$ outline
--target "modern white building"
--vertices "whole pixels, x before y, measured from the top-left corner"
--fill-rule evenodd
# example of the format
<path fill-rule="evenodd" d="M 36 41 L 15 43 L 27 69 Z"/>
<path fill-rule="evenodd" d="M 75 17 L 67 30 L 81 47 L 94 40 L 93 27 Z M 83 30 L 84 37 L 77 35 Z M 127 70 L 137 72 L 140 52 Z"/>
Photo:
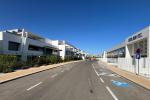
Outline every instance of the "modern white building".
<path fill-rule="evenodd" d="M 63 57 L 61 58 L 64 59 L 68 56 L 75 57 L 80 57 L 84 58 L 86 56 L 84 52 L 79 49 L 78 49 L 74 46 L 65 41 L 56 40 L 52 40 L 45 38 L 42 37 L 35 34 L 24 29 L 14 29 L 12 30 L 8 30 L 0 32 L 0 54 L 17 55 L 19 59 L 23 61 L 27 61 L 28 57 L 30 59 L 37 57 L 39 57 L 45 55 L 55 55 Z"/>
<path fill-rule="evenodd" d="M 83 51 L 77 48 L 64 40 L 60 41 L 62 40 L 52 40 L 52 44 L 58 48 L 59 48 L 60 52 L 59 50 L 59 53 L 63 60 L 64 59 L 67 57 L 73 57 L 85 59 L 86 55 L 87 54 Z"/>
<path fill-rule="evenodd" d="M 125 41 L 119 45 L 118 45 L 111 49 L 107 51 L 107 57 L 110 58 L 124 57 L 125 58 L 132 58 L 134 57 L 137 50 L 138 49 L 142 50 L 141 51 L 141 57 L 145 57 L 150 58 L 150 26 L 147 27 L 137 32 L 125 39 Z"/>
<path fill-rule="evenodd" d="M 136 73 L 143 76 L 148 77 L 150 78 L 150 26 L 148 26 L 141 30 L 126 38 L 124 42 L 107 51 L 106 50 L 107 59 L 106 61 L 111 64 L 115 64 L 116 65 L 120 68 L 124 70 L 130 71 L 131 72 Z M 141 59 L 138 60 L 136 57 L 136 54 L 138 50 L 140 51 Z M 103 57 L 102 59 L 104 59 Z"/>
<path fill-rule="evenodd" d="M 15 29 L 13 30 L 8 30 L 0 32 L 0 54 L 16 55 L 23 61 L 27 61 L 27 58 L 34 57 L 51 54 L 59 55 L 59 50 L 56 46 L 52 45 L 51 40 L 47 39 L 44 38 L 32 33 L 32 32 L 27 31 L 24 29 Z"/>

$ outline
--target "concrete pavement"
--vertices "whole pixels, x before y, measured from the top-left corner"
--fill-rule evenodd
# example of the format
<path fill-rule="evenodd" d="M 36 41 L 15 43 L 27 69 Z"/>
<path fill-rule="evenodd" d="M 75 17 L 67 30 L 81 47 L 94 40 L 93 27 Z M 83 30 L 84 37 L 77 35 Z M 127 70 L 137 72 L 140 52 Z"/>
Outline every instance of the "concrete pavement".
<path fill-rule="evenodd" d="M 134 82 L 140 85 L 145 88 L 149 89 L 150 91 L 150 79 L 148 78 L 146 78 L 140 75 L 135 75 L 137 74 L 127 71 L 123 70 L 117 67 L 112 65 L 108 65 L 107 63 L 99 61 L 101 62 L 98 63 L 106 67 L 116 73 Z"/>
<path fill-rule="evenodd" d="M 94 65 L 99 77 L 104 81 L 103 83 L 110 88 L 113 93 L 114 93 L 115 97 L 116 97 L 118 98 L 114 100 L 149 100 L 150 98 L 150 91 L 131 81 L 119 75 L 108 69 L 108 67 L 102 64 L 99 64 L 99 62 L 96 62 Z"/>
<path fill-rule="evenodd" d="M 48 70 L 28 76 L 2 84 L 0 84 L 0 100 L 149 100 L 150 96 L 150 92 L 147 90 L 118 75 L 115 74 L 111 71 L 106 68 L 102 65 L 99 65 L 98 62 L 88 61 L 82 61 L 84 62 L 74 63 L 61 66 L 63 67 L 58 67 L 54 69 Z M 128 85 L 124 87 L 120 86 L 116 86 L 118 81 L 128 83 Z"/>

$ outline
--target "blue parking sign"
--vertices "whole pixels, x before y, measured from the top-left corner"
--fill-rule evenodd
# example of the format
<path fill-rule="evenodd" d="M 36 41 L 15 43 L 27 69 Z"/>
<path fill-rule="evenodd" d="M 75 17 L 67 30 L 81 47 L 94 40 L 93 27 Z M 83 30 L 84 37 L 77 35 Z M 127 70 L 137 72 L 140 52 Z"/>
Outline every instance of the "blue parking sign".
<path fill-rule="evenodd" d="M 136 51 L 135 59 L 136 57 L 136 59 L 140 59 L 141 57 L 141 49 L 139 47 Z"/>
<path fill-rule="evenodd" d="M 140 54 L 136 54 L 136 59 L 140 59 L 141 57 L 141 55 Z"/>

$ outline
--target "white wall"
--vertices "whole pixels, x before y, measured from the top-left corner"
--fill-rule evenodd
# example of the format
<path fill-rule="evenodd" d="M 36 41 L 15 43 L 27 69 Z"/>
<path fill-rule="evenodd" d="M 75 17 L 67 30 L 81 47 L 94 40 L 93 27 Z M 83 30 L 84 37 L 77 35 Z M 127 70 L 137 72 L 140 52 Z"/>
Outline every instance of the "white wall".
<path fill-rule="evenodd" d="M 2 53 L 3 47 L 2 41 L 3 39 L 3 34 L 4 33 L 0 32 L 0 53 Z"/>
<path fill-rule="evenodd" d="M 20 55 L 22 56 L 22 60 L 25 61 L 27 60 L 27 55 L 33 55 L 38 56 L 43 55 L 43 52 L 41 51 L 36 51 L 28 50 L 28 46 L 31 45 L 33 45 L 41 47 L 50 46 L 48 47 L 53 47 L 51 43 L 50 42 L 50 41 L 43 42 L 36 40 L 31 39 L 24 36 L 24 37 L 9 33 L 4 32 L 0 32 L 0 40 L 3 40 L 1 41 L 3 42 L 0 41 L 1 44 L 2 42 L 2 45 L 0 44 L 0 53 L 5 54 Z M 20 43 L 20 47 L 18 51 L 14 51 L 8 50 L 9 42 L 10 41 Z M 24 35 L 26 34 L 25 32 Z"/>
<path fill-rule="evenodd" d="M 21 37 L 19 36 L 7 33 L 4 33 L 3 36 L 3 40 L 5 40 L 1 43 L 3 43 L 3 53 L 5 54 L 9 54 L 20 55 L 21 53 L 19 48 L 19 51 L 12 51 L 8 50 L 8 42 L 10 41 L 14 42 L 21 43 Z M 21 47 L 20 46 L 20 48 L 21 48 Z"/>
<path fill-rule="evenodd" d="M 138 42 L 144 39 L 147 39 L 147 43 L 148 41 L 147 45 L 148 51 L 147 49 L 147 54 L 150 59 L 149 55 L 150 53 L 150 48 L 149 50 L 150 44 L 150 39 L 149 41 L 150 35 L 149 37 L 150 32 L 149 28 L 150 28 L 149 26 L 137 32 L 131 36 L 129 37 L 125 40 L 126 48 L 126 58 L 132 58 L 130 57 L 134 54 L 131 53 L 135 53 L 133 51 L 134 45 L 133 44 Z M 141 34 L 141 37 L 134 39 L 136 40 L 128 41 L 129 38 L 133 38 L 135 36 L 139 36 L 137 35 Z"/>
<path fill-rule="evenodd" d="M 138 59 L 128 58 L 118 58 L 117 62 L 114 64 L 115 63 L 110 63 L 114 65 L 115 65 L 119 68 L 123 70 L 128 71 L 133 73 L 138 74 L 145 77 L 150 78 L 150 59 L 148 58 L 141 58 L 139 61 L 139 66 L 138 63 Z M 102 61 L 104 60 L 99 59 Z M 116 60 L 115 58 L 114 60 Z"/>
<path fill-rule="evenodd" d="M 62 56 L 62 59 L 65 59 L 65 55 L 66 51 L 65 45 L 59 45 L 59 49 L 61 50 L 60 53 L 61 58 Z"/>

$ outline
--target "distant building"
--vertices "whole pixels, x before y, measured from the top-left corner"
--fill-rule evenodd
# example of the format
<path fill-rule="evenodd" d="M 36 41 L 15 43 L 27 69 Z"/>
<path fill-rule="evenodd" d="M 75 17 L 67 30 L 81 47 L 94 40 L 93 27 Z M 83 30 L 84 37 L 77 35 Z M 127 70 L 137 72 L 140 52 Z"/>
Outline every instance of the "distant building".
<path fill-rule="evenodd" d="M 86 55 L 87 54 L 83 51 L 77 48 L 64 40 L 60 41 L 62 40 L 54 40 L 53 39 L 52 44 L 58 48 L 59 48 L 59 53 L 63 60 L 64 59 L 67 57 L 73 57 L 85 59 Z"/>

